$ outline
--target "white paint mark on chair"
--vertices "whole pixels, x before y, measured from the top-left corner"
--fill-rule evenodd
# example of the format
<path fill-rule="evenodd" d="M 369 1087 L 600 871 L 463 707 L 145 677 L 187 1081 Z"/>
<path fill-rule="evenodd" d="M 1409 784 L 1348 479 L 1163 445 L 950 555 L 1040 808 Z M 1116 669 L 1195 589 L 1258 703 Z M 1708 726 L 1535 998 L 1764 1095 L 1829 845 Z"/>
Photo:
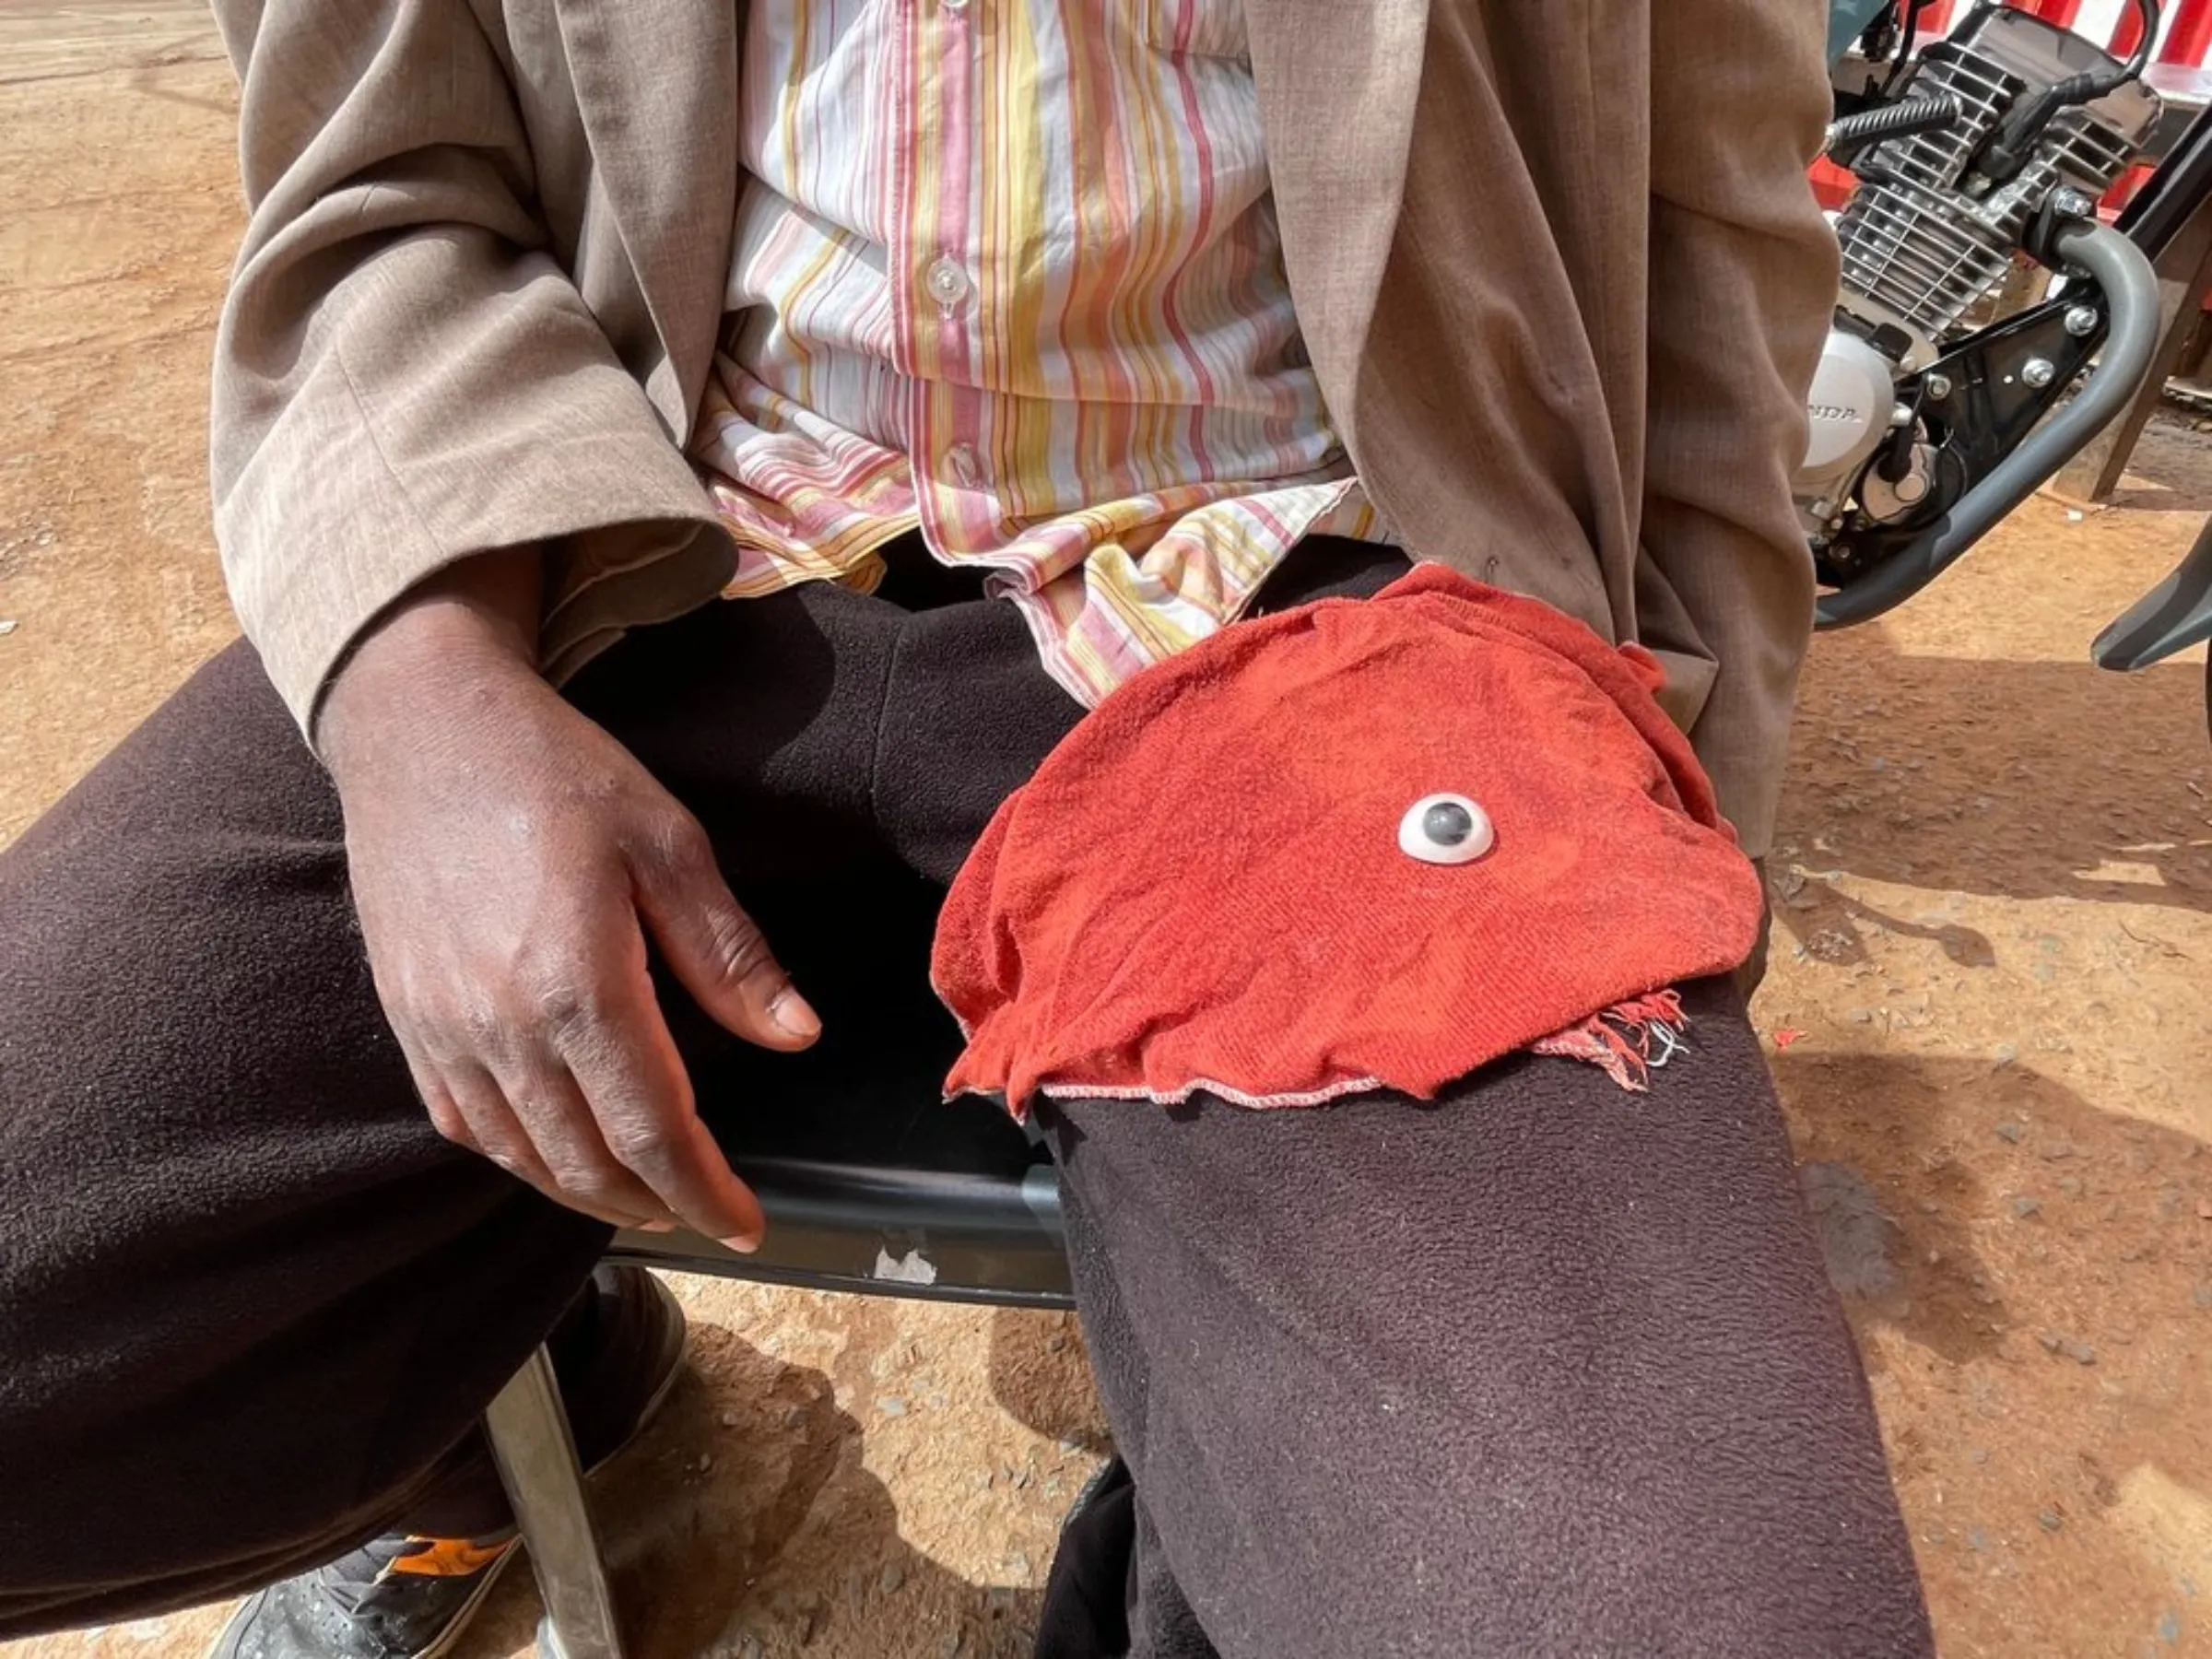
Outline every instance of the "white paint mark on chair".
<path fill-rule="evenodd" d="M 919 1248 L 911 1249 L 900 1258 L 894 1259 L 886 1249 L 879 1248 L 877 1259 L 873 1269 L 873 1277 L 878 1280 L 923 1285 L 934 1285 L 937 1276 L 936 1269 L 923 1254 Z"/>

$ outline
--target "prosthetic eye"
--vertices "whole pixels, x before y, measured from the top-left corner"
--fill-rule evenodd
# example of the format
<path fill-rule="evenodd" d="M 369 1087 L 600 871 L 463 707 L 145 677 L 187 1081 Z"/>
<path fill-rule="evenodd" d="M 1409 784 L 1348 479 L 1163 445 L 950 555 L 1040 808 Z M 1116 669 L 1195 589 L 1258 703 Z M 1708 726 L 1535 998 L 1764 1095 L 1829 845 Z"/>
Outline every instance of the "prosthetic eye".
<path fill-rule="evenodd" d="M 1398 835 L 1400 850 L 1418 861 L 1439 865 L 1458 865 L 1476 861 L 1491 850 L 1495 838 L 1492 823 L 1480 806 L 1463 795 L 1438 793 L 1413 803 L 1401 819 Z"/>

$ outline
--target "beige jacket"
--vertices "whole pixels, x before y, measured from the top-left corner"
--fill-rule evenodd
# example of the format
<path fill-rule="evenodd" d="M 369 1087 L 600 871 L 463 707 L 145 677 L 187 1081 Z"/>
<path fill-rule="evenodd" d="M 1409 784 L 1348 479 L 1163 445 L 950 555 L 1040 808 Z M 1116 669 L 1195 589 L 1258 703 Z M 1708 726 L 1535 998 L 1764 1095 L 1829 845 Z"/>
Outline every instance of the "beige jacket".
<path fill-rule="evenodd" d="M 1823 0 L 1244 0 L 1290 287 L 1324 396 L 1370 494 L 1409 551 L 1547 600 L 1615 639 L 1640 638 L 1670 664 L 1670 711 L 1688 728 L 1749 850 L 1766 848 L 1814 584 L 1786 487 L 1804 439 L 1801 397 L 1834 300 L 1835 247 L 1804 180 L 1827 115 Z M 734 559 L 683 452 L 717 337 L 737 192 L 738 0 L 216 0 L 242 82 L 241 161 L 253 217 L 222 319 L 216 362 L 212 454 L 217 528 L 236 606 L 277 688 L 311 732 L 321 690 L 379 610 L 446 563 L 488 549 L 535 544 L 547 557 L 546 668 L 559 677 L 633 626 L 673 617 L 714 596 Z"/>

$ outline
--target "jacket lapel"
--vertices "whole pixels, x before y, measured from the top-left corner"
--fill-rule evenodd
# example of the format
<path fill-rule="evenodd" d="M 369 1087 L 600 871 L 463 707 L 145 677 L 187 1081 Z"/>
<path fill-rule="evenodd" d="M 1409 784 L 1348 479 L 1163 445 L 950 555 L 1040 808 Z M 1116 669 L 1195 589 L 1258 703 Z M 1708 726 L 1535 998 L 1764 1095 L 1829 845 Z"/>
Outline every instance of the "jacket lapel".
<path fill-rule="evenodd" d="M 590 208 L 611 218 L 635 287 L 633 296 L 617 292 L 620 285 L 594 284 L 594 304 L 641 303 L 665 355 L 645 372 L 647 392 L 674 431 L 687 432 L 720 328 L 737 190 L 740 0 L 554 0 L 554 10 L 595 174 Z M 606 317 L 611 335 L 621 338 L 629 319 Z"/>
<path fill-rule="evenodd" d="M 1430 0 L 1246 0 L 1247 29 L 1288 279 L 1306 345 L 1342 441 L 1358 455 L 1353 388 L 1398 218 L 1422 65 Z"/>

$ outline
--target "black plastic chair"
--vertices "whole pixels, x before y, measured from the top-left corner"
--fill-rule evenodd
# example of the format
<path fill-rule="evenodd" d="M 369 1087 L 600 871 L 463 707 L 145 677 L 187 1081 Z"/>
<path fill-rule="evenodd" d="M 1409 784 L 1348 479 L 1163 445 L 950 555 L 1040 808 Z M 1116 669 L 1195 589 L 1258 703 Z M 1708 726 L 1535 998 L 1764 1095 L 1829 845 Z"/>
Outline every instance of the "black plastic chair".
<path fill-rule="evenodd" d="M 762 1250 L 747 1257 L 695 1234 L 619 1233 L 609 1260 L 820 1289 L 1048 1309 L 1071 1307 L 1056 1171 L 1041 1144 L 986 1100 L 941 1101 L 937 1088 L 958 1047 L 957 1033 L 916 975 L 906 975 L 907 994 L 869 1003 L 866 1019 L 834 1019 L 817 1051 L 774 1063 L 775 1088 L 764 1091 L 758 1059 L 738 1054 L 727 1069 L 694 1068 L 694 1087 L 734 1164 L 759 1195 L 770 1222 Z M 548 1358 L 541 1347 L 486 1413 L 486 1428 L 544 1599 L 539 1651 L 564 1659 L 620 1659 L 624 1648 L 579 1465 Z"/>

